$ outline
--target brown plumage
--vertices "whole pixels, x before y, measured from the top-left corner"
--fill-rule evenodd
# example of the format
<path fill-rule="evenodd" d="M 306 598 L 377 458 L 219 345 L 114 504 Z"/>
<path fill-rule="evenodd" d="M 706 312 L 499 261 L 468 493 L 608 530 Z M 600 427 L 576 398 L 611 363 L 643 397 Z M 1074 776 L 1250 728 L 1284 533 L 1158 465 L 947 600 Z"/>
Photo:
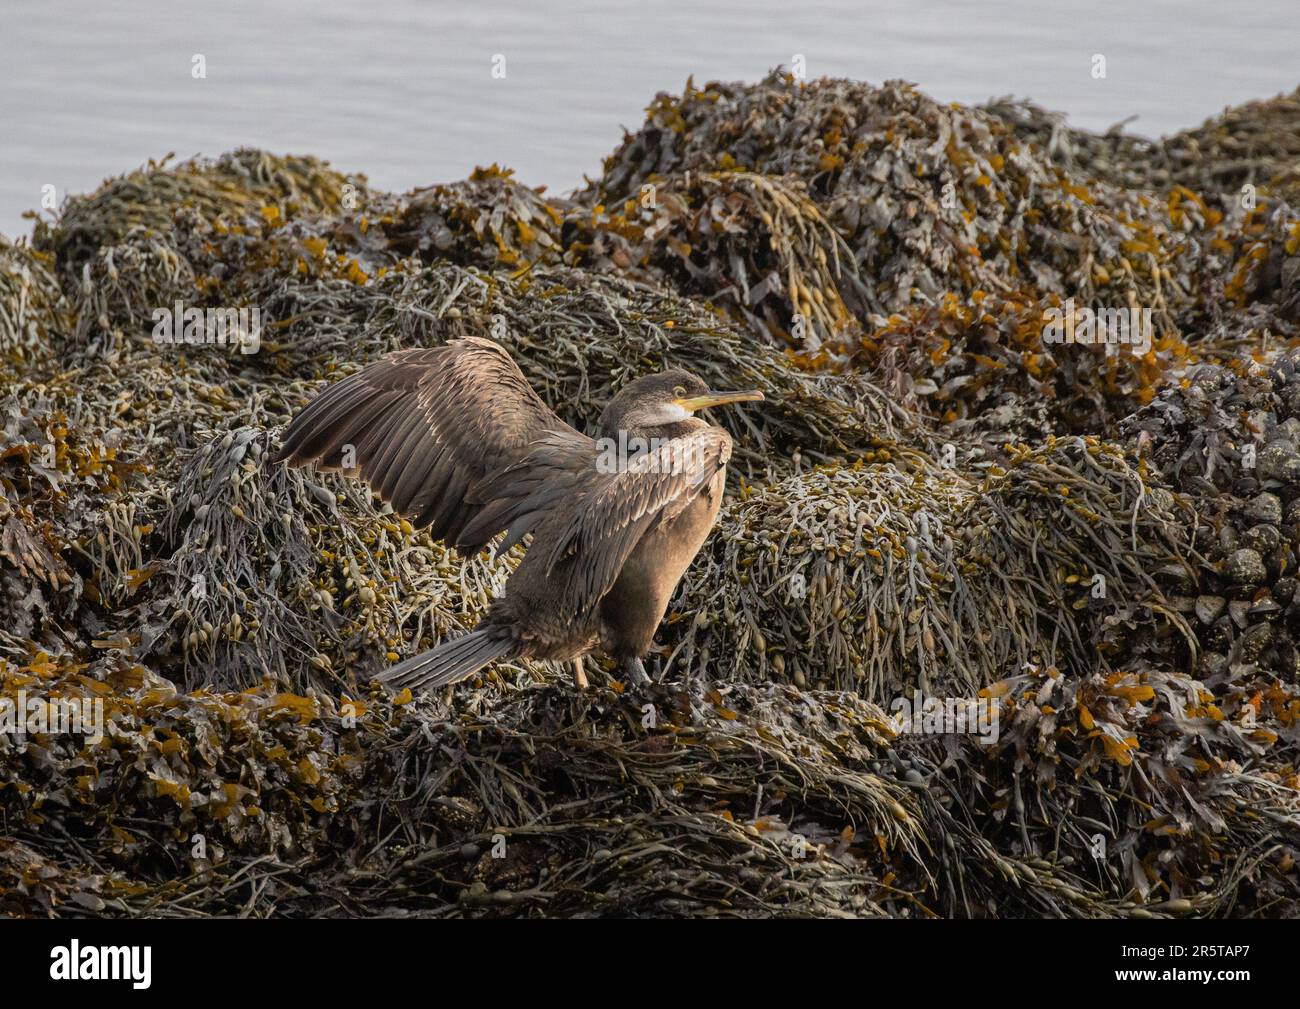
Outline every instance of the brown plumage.
<path fill-rule="evenodd" d="M 643 662 L 673 591 L 711 529 L 721 502 L 732 441 L 726 431 L 692 415 L 707 406 L 763 398 L 759 392 L 715 393 L 687 371 L 670 371 L 637 379 L 612 399 L 601 415 L 597 441 L 572 429 L 541 401 L 507 353 L 492 341 L 469 337 L 434 348 L 399 351 L 327 388 L 290 423 L 277 459 L 357 474 L 399 514 L 465 553 L 481 549 L 504 531 L 498 552 L 531 536 L 524 558 L 475 630 L 393 667 L 380 678 L 392 686 L 429 687 L 458 681 L 496 658 L 575 660 L 581 685 L 581 657 L 597 648 L 618 661 L 628 677 L 645 680 Z"/>

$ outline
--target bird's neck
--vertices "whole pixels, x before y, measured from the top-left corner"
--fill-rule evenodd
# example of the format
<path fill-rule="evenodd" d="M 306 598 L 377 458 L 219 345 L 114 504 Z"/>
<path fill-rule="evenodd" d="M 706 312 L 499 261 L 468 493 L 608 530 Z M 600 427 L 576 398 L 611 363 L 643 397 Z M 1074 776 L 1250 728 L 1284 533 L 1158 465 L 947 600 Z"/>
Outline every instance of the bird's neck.
<path fill-rule="evenodd" d="M 625 443 L 629 443 L 634 439 L 640 439 L 648 447 L 658 442 L 666 441 L 686 436 L 692 432 L 708 426 L 707 422 L 695 417 L 688 417 L 682 420 L 666 424 L 643 427 L 632 425 L 612 425 L 601 430 L 602 436 L 616 441 L 621 440 Z"/>

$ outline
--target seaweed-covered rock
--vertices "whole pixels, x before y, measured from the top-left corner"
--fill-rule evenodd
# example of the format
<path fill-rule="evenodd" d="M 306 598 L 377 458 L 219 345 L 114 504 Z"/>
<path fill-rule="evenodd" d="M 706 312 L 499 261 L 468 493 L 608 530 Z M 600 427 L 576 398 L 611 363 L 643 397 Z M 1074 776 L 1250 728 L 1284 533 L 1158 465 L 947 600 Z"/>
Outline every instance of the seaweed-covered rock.
<path fill-rule="evenodd" d="M 400 256 L 417 255 L 426 260 L 445 259 L 469 266 L 517 269 L 536 263 L 559 262 L 561 213 L 537 191 L 515 182 L 512 171 L 494 166 L 476 169 L 469 179 L 412 193 L 379 220 L 391 248 Z"/>
<path fill-rule="evenodd" d="M 1234 355 L 1241 341 L 1295 336 L 1300 218 L 1273 195 L 1249 206 L 1139 173 L 1089 172 L 1090 162 L 1061 157 L 1064 133 L 1011 102 L 984 109 L 941 104 L 900 81 L 878 87 L 836 79 L 803 83 L 777 73 L 757 84 L 688 84 L 681 97 L 660 94 L 648 109 L 646 122 L 605 162 L 604 173 L 577 197 L 592 209 L 594 236 L 570 247 L 582 263 L 663 277 L 708 295 L 764 336 L 791 340 L 809 360 L 822 363 L 821 345 L 850 351 L 857 336 L 857 363 L 897 377 L 891 391 L 940 418 L 998 438 L 1047 428 L 1058 433 L 1092 433 L 1142 405 L 1194 356 Z M 1147 321 L 1140 347 L 1120 332 L 1074 342 L 1075 316 L 1086 311 Z M 753 180 L 794 193 L 781 201 L 797 224 L 773 229 Z M 1117 144 L 1108 136 L 1093 140 L 1123 166 L 1150 157 L 1150 143 Z M 1248 325 L 1217 310 L 1225 298 L 1237 306 L 1270 305 Z M 1064 344 L 1045 338 L 1053 312 L 1070 328 Z M 841 303 L 861 322 L 861 333 L 839 321 Z M 659 201 L 647 210 L 647 191 Z"/>
<path fill-rule="evenodd" d="M 497 168 L 404 195 L 375 192 L 313 160 L 241 151 L 210 161 L 149 165 L 69 203 L 28 245 L 0 244 L 0 689 L 37 721 L 0 734 L 0 910 L 7 914 L 934 915 L 1154 916 L 1283 913 L 1300 902 L 1300 697 L 1300 358 L 1293 357 L 1300 229 L 1284 184 L 1270 180 L 1252 209 L 1223 186 L 1285 176 L 1289 99 L 1236 113 L 1169 143 L 1082 134 L 1014 102 L 978 109 L 938 104 L 912 87 L 779 77 L 659 98 L 587 192 L 556 202 Z M 766 401 L 720 417 L 736 437 L 728 502 L 660 631 L 659 682 L 636 691 L 597 673 L 584 693 L 543 664 L 497 664 L 436 697 L 384 696 L 367 686 L 377 669 L 472 622 L 508 575 L 514 558 L 461 557 L 377 507 L 365 489 L 340 477 L 268 466 L 282 423 L 324 385 L 393 350 L 470 335 L 499 340 L 562 418 L 588 429 L 615 390 L 647 370 L 685 366 L 716 386 L 762 388 Z M 155 340 L 155 313 L 179 302 L 202 313 L 257 308 L 257 341 Z M 1097 303 L 1152 311 L 1147 348 L 1047 341 L 1046 315 L 1077 336 Z M 926 695 L 981 712 L 981 733 L 900 717 L 898 701 Z M 64 701 L 103 703 L 102 735 L 38 724 Z"/>
<path fill-rule="evenodd" d="M 1237 200 L 1244 185 L 1250 184 L 1300 205 L 1294 197 L 1294 166 L 1300 155 L 1300 89 L 1274 97 L 1229 108 L 1201 125 L 1155 141 L 1128 133 L 1120 126 L 1099 135 L 1069 128 L 1064 114 L 1048 112 L 1032 103 L 1005 99 L 985 105 L 984 110 L 1010 123 L 1019 137 L 1043 149 L 1066 168 L 1131 189 L 1165 190 L 1179 184 L 1210 198 Z"/>
<path fill-rule="evenodd" d="M 859 276 L 855 258 L 798 179 L 738 171 L 687 174 L 647 188 L 652 198 L 628 199 L 618 211 L 597 205 L 589 217 L 570 215 L 573 236 L 566 253 L 567 261 L 656 280 L 667 280 L 675 289 L 704 296 L 720 305 L 774 343 L 787 344 L 811 361 L 818 361 L 830 347 L 842 351 L 857 343 L 862 328 L 857 315 L 867 307 L 866 289 Z"/>
<path fill-rule="evenodd" d="M 29 366 L 36 359 L 48 356 L 56 333 L 68 329 L 69 323 L 68 306 L 53 271 L 50 255 L 37 252 L 25 244 L 14 244 L 0 236 L 0 369 L 16 368 L 20 363 Z"/>
<path fill-rule="evenodd" d="M 362 178 L 347 179 L 313 158 L 280 158 L 254 149 L 240 149 L 213 160 L 194 159 L 169 167 L 166 158 L 109 182 L 92 195 L 67 200 L 55 224 L 38 223 L 33 245 L 53 255 L 67 292 L 77 305 L 77 337 L 117 343 L 151 318 L 154 309 L 171 305 L 177 300 L 202 303 L 206 277 L 194 261 L 198 250 L 186 244 L 186 235 L 209 233 L 257 234 L 295 216 L 338 210 L 349 190 L 358 201 L 365 191 Z"/>
<path fill-rule="evenodd" d="M 700 559 L 669 621 L 672 665 L 700 675 L 853 690 L 883 705 L 914 688 L 942 696 L 969 696 L 1027 663 L 1058 666 L 1080 676 L 1103 667 L 1106 655 L 1190 661 L 1196 640 L 1171 598 L 1193 581 L 1195 516 L 1189 504 L 1146 478 L 1117 445 L 1070 438 L 1036 449 L 1021 447 L 999 461 L 933 458 L 919 452 L 879 450 L 851 466 L 821 467 L 751 491 L 727 505 L 719 520 L 722 533 Z"/>
<path fill-rule="evenodd" d="M 607 160 L 603 176 L 582 196 L 589 202 L 634 199 L 643 184 L 689 172 L 740 170 L 801 178 L 852 251 L 859 271 L 873 283 L 867 295 L 872 310 L 882 314 L 941 301 L 946 292 L 1009 294 L 1028 284 L 1041 293 L 1090 298 L 1099 288 L 1123 302 L 1130 291 L 1144 304 L 1153 304 L 1159 268 L 1132 246 L 1169 261 L 1184 251 L 1163 210 L 1141 194 L 1104 186 L 1097 193 L 1056 166 L 1042 148 L 1023 143 L 1003 121 L 979 109 L 938 103 L 910 85 L 894 81 L 879 87 L 836 79 L 802 83 L 786 75 L 773 75 L 753 86 L 711 83 L 701 90 L 689 84 L 680 99 L 661 94 L 649 108 L 646 125 Z M 1176 287 L 1165 286 L 1166 296 L 1179 297 Z"/>

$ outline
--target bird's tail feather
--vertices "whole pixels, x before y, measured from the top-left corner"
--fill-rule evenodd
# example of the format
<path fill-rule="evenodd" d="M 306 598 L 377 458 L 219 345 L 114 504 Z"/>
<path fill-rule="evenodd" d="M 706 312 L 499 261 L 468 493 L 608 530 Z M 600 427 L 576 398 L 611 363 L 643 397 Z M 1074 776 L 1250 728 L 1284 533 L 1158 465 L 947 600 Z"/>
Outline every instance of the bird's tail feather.
<path fill-rule="evenodd" d="M 393 689 L 409 687 L 414 690 L 440 687 L 466 678 L 491 661 L 508 656 L 515 650 L 514 641 L 494 630 L 477 630 L 440 644 L 434 648 L 404 661 L 387 670 L 378 677 L 380 682 Z"/>

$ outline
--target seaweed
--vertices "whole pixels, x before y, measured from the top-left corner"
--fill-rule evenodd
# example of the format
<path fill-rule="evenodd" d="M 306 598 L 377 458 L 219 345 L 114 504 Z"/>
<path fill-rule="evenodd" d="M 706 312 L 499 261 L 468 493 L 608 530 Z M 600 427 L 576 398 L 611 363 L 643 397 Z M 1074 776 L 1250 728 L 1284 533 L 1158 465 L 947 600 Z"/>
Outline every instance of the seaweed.
<path fill-rule="evenodd" d="M 657 99 L 587 190 L 557 201 L 493 165 L 463 181 L 392 195 L 311 159 L 240 150 L 213 160 L 152 163 L 67 204 L 26 243 L 0 242 L 0 700 L 102 702 L 102 731 L 0 731 L 0 911 L 8 915 L 849 916 L 1270 916 L 1294 914 L 1300 894 L 1300 710 L 1295 567 L 1300 533 L 1300 359 L 1292 351 L 1300 302 L 1300 227 L 1287 183 L 1295 96 L 1243 107 L 1166 141 L 1085 133 L 1027 103 L 943 106 L 909 85 L 795 80 L 779 73 L 755 84 L 713 84 Z M 715 386 L 762 388 L 766 402 L 721 416 L 737 442 L 719 526 L 673 599 L 652 663 L 662 680 L 635 691 L 599 667 L 585 692 L 545 664 L 500 664 L 437 696 L 383 695 L 369 681 L 384 666 L 475 622 L 519 556 L 461 556 L 389 513 L 346 478 L 269 466 L 283 423 L 321 387 L 390 351 L 468 335 L 499 340 L 560 417 L 588 430 L 613 392 L 639 373 L 685 366 Z M 1150 307 L 1159 327 L 1142 354 L 1044 342 L 1044 312 L 1101 301 Z M 175 307 L 258 309 L 258 344 L 158 339 L 154 320 Z M 898 718 L 897 701 L 922 695 L 976 702 L 998 722 L 990 735 L 919 732 Z M 1258 181 L 1254 207 L 1234 194 Z"/>

